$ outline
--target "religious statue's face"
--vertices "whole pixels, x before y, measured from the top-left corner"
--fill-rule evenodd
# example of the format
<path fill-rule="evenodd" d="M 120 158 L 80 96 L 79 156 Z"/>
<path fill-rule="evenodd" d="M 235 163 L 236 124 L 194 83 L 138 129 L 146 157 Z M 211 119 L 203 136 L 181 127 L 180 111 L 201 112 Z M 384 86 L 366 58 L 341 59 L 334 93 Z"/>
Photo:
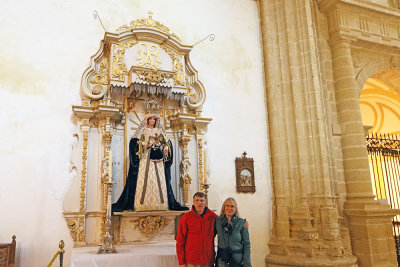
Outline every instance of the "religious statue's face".
<path fill-rule="evenodd" d="M 154 127 L 156 120 L 156 118 L 154 117 L 150 117 L 148 120 L 148 124 L 152 129 Z"/>

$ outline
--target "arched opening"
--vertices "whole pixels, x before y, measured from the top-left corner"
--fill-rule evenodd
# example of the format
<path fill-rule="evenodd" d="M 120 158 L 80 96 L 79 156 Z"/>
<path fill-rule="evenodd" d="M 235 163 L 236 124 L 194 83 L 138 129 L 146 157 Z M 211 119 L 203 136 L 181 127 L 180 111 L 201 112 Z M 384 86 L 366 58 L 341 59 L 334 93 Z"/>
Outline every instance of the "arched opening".
<path fill-rule="evenodd" d="M 400 72 L 391 69 L 387 69 L 376 73 L 369 78 L 364 85 L 360 97 L 360 105 L 363 123 L 367 140 L 367 146 L 372 185 L 375 198 L 390 205 L 392 209 L 400 209 Z M 400 216 L 398 215 L 392 218 L 394 236 L 396 245 L 397 259 L 400 264 Z"/>
<path fill-rule="evenodd" d="M 360 96 L 360 106 L 362 115 L 363 125 L 368 128 L 368 133 L 396 135 L 400 134 L 400 72 L 390 69 L 373 74 L 365 83 Z"/>

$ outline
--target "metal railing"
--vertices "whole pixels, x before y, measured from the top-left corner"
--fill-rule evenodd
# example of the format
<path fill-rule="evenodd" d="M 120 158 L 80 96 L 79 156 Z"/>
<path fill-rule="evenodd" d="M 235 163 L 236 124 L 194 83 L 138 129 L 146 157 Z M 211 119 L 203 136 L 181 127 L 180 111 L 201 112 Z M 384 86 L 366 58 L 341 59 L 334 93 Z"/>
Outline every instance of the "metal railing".
<path fill-rule="evenodd" d="M 60 248 L 55 254 L 50 262 L 47 266 L 48 267 L 49 267 L 53 264 L 57 257 L 58 255 L 59 257 L 60 263 L 60 267 L 63 267 L 63 254 L 65 253 L 64 246 L 64 242 L 62 239 L 59 243 L 59 248 Z"/>
<path fill-rule="evenodd" d="M 367 147 L 372 181 L 374 193 L 377 199 L 381 199 L 387 202 L 392 209 L 400 209 L 400 136 L 396 135 L 382 134 L 370 134 L 367 138 Z M 394 237 L 397 256 L 398 266 L 400 266 L 400 216 L 396 215 L 392 219 Z"/>

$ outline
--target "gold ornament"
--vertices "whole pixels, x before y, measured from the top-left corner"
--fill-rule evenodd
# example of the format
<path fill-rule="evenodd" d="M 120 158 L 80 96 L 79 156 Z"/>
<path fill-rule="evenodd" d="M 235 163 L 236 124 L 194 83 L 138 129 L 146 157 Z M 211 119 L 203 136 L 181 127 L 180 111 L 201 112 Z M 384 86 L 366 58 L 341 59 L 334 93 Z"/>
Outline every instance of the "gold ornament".
<path fill-rule="evenodd" d="M 149 216 L 145 217 L 141 217 L 140 219 L 134 221 L 133 223 L 136 228 L 142 233 L 146 235 L 146 237 L 151 237 L 156 233 L 161 231 L 168 225 L 169 221 L 169 220 L 161 216 Z"/>
<path fill-rule="evenodd" d="M 66 218 L 67 225 L 70 231 L 70 233 L 72 237 L 73 241 L 77 241 L 77 237 L 78 229 L 79 227 L 77 218 Z"/>
<path fill-rule="evenodd" d="M 86 177 L 86 168 L 87 152 L 88 132 L 89 131 L 85 130 L 83 132 L 83 142 L 82 161 L 81 181 L 80 204 L 80 211 L 82 212 L 84 211 L 85 203 L 85 197 Z"/>
<path fill-rule="evenodd" d="M 151 68 L 160 69 L 160 65 L 158 65 L 154 62 L 160 63 L 162 63 L 161 62 L 158 56 L 159 46 L 155 44 L 147 45 L 149 44 L 143 43 L 139 43 L 138 46 L 138 50 L 139 54 L 137 58 L 138 61 L 143 59 L 144 60 L 142 62 L 138 62 L 138 66 L 143 66 Z M 140 49 L 144 46 L 146 48 L 144 52 Z M 156 48 L 155 52 L 152 52 L 152 48 Z M 142 58 L 145 56 L 143 55 L 147 55 L 145 59 Z"/>
<path fill-rule="evenodd" d="M 142 80 L 144 80 L 150 84 L 158 84 L 165 80 L 168 76 L 167 74 L 163 73 L 161 73 L 155 70 L 150 70 L 152 71 L 137 71 L 137 73 Z"/>
<path fill-rule="evenodd" d="M 93 88 L 92 92 L 94 95 L 98 95 L 102 93 L 103 89 L 103 87 L 99 85 L 95 85 Z"/>
<path fill-rule="evenodd" d="M 102 61 L 100 64 L 99 70 L 96 74 L 95 72 L 95 76 L 91 81 L 90 79 L 90 83 L 94 84 L 98 84 L 107 85 L 108 83 L 108 59 L 106 58 L 102 60 Z M 92 93 L 96 95 L 100 94 L 102 92 L 102 88 L 101 86 L 97 86 L 101 88 L 101 90 L 97 93 L 96 94 L 95 89 L 96 87 L 93 88 Z"/>
<path fill-rule="evenodd" d="M 162 24 L 162 23 L 153 20 L 152 15 L 153 13 L 150 11 L 148 12 L 149 16 L 148 18 L 139 19 L 135 21 L 131 21 L 129 25 L 124 25 L 120 27 L 115 31 L 120 32 L 124 32 L 140 28 L 154 28 L 159 30 L 180 41 L 180 38 L 174 34 L 170 32 L 169 28 Z"/>
<path fill-rule="evenodd" d="M 136 45 L 137 41 L 127 41 L 129 42 L 122 43 L 114 46 L 113 51 L 112 78 L 116 78 L 118 80 L 124 81 L 125 74 L 129 73 L 128 72 L 127 68 L 124 62 L 124 58 L 125 50 L 135 45 Z"/>
<path fill-rule="evenodd" d="M 161 108 L 162 110 L 162 105 L 160 100 L 156 98 L 151 98 L 153 99 L 145 99 L 144 104 L 144 109 L 146 114 L 160 114 Z"/>
<path fill-rule="evenodd" d="M 185 81 L 183 71 L 183 65 L 179 57 L 179 56 L 166 46 L 164 45 L 159 46 L 169 55 L 173 62 L 173 70 L 174 74 L 172 78 L 174 79 L 174 83 L 177 85 L 184 85 L 185 83 Z"/>

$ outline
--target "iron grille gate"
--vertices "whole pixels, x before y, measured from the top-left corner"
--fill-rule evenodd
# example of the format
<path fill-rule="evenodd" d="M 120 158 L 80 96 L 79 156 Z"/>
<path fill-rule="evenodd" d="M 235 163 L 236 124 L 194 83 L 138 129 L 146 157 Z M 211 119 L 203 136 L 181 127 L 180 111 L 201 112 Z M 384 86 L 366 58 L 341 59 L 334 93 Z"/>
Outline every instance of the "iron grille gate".
<path fill-rule="evenodd" d="M 367 138 L 367 146 L 369 162 L 374 193 L 377 199 L 381 199 L 386 200 L 392 209 L 400 209 L 400 140 L 399 136 L 384 134 L 370 134 Z M 400 266 L 400 215 L 395 215 L 392 220 L 398 266 Z"/>

